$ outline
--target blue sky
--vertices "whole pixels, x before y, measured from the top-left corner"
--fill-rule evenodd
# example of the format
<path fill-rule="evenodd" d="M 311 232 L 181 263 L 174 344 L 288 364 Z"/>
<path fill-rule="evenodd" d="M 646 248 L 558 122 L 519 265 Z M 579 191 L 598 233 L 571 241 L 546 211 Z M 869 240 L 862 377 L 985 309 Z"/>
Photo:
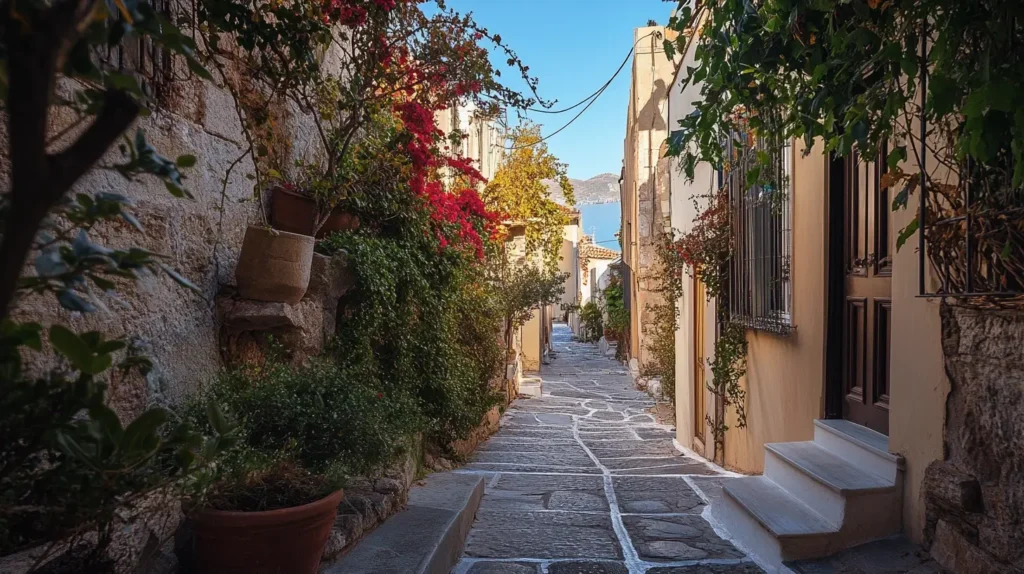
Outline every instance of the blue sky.
<path fill-rule="evenodd" d="M 675 3 L 662 0 L 446 0 L 447 6 L 461 13 L 473 12 L 477 22 L 502 38 L 530 68 L 531 73 L 539 78 L 540 93 L 545 99 L 558 99 L 557 109 L 573 104 L 595 91 L 613 74 L 632 46 L 632 28 L 644 26 L 651 18 L 664 26 Z M 548 140 L 550 150 L 567 164 L 570 177 L 584 179 L 606 172 L 618 174 L 620 169 L 628 99 L 630 63 L 627 65 L 613 83 L 591 107 L 568 128 Z M 542 133 L 546 135 L 570 120 L 578 108 L 562 115 L 532 114 L 532 119 L 543 124 Z M 519 89 L 523 87 L 517 73 L 509 69 L 502 58 L 495 56 L 494 63 L 510 86 Z"/>

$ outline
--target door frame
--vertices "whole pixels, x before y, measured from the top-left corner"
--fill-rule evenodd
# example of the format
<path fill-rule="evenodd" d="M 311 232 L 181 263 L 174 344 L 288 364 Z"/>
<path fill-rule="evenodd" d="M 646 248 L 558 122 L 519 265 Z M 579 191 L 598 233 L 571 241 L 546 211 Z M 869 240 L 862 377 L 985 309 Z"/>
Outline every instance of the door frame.
<path fill-rule="evenodd" d="M 832 153 L 824 154 L 826 191 L 825 235 L 826 241 L 824 268 L 826 276 L 825 304 L 826 312 L 825 346 L 824 417 L 828 419 L 843 419 L 844 390 L 843 385 L 843 338 L 845 294 L 844 232 L 845 222 L 845 160 Z"/>

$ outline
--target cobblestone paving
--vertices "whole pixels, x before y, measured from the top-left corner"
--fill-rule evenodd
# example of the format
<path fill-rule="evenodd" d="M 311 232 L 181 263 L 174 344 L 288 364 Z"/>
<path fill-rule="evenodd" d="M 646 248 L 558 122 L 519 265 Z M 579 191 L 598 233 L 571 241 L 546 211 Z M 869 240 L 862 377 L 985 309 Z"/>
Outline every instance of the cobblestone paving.
<path fill-rule="evenodd" d="M 646 394 L 633 389 L 628 372 L 615 361 L 600 354 L 595 345 L 572 342 L 568 327 L 556 324 L 553 339 L 557 357 L 542 371 L 544 397 L 517 400 L 504 415 L 501 430 L 482 446 L 470 463 L 457 472 L 483 473 L 488 477 L 487 489 L 455 574 L 684 574 L 757 573 L 763 571 L 713 529 L 703 516 L 709 500 L 718 494 L 722 471 L 700 459 L 685 456 L 673 445 L 671 428 L 656 424 L 648 409 L 654 404 Z"/>

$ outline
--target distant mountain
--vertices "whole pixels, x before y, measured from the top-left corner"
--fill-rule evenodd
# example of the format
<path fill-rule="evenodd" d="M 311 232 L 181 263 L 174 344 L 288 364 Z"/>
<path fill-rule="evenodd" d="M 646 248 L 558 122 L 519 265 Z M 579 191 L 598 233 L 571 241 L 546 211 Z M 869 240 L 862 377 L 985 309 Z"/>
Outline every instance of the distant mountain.
<path fill-rule="evenodd" d="M 585 180 L 574 179 L 570 178 L 575 194 L 576 206 L 619 202 L 619 176 L 611 173 L 604 173 Z M 556 203 L 565 204 L 565 199 L 559 186 L 554 181 L 546 180 L 551 197 Z"/>

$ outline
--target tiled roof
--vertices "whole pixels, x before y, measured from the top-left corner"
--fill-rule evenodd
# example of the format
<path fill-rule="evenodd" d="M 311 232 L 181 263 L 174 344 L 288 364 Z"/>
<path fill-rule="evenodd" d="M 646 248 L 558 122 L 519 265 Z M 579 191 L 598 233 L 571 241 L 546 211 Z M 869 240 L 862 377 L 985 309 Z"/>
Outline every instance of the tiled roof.
<path fill-rule="evenodd" d="M 591 242 L 589 238 L 585 238 L 580 244 L 580 259 L 591 259 L 614 260 L 622 255 L 617 251 L 597 245 Z"/>

